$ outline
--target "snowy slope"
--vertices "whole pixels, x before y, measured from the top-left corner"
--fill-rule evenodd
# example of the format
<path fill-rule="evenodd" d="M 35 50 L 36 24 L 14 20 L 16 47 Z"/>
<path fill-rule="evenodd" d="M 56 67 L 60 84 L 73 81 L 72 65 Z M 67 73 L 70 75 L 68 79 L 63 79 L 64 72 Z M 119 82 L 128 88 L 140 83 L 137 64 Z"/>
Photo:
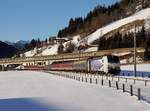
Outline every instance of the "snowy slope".
<path fill-rule="evenodd" d="M 36 50 L 32 50 L 28 51 L 24 53 L 25 57 L 31 57 L 35 55 L 36 54 Z"/>
<path fill-rule="evenodd" d="M 42 51 L 42 55 L 44 56 L 49 55 L 56 55 L 57 54 L 59 45 L 57 44 L 56 44 L 52 46 L 48 46 L 45 50 Z"/>
<path fill-rule="evenodd" d="M 71 37 L 73 39 L 64 43 L 63 44 L 65 48 L 64 47 L 64 51 L 66 50 L 67 44 L 71 43 L 73 44 L 77 47 L 79 46 L 83 43 L 87 44 L 91 45 L 90 44 L 104 35 L 110 32 L 123 26 L 136 21 L 139 20 L 144 20 L 145 22 L 145 27 L 146 29 L 150 28 L 150 8 L 146 8 L 148 9 L 144 9 L 136 13 L 131 16 L 125 18 L 114 22 L 99 29 L 93 33 L 82 39 L 80 36 L 81 35 L 78 35 Z M 56 44 L 52 46 L 51 45 L 51 49 L 49 45 L 47 48 L 48 49 L 43 50 L 41 54 L 39 55 L 53 55 L 57 54 L 58 46 L 60 45 Z M 26 57 L 30 57 L 35 55 L 36 53 L 33 51 L 28 51 L 30 52 L 26 52 L 25 55 Z M 95 47 L 91 48 L 88 48 L 88 49 L 84 51 L 86 52 L 97 51 L 97 48 Z M 129 29 L 129 31 L 134 31 L 134 29 Z M 136 30 L 138 30 L 142 27 L 138 27 L 138 29 Z"/>
<path fill-rule="evenodd" d="M 72 39 L 73 40 L 68 41 L 64 43 L 63 42 L 64 50 L 64 52 L 67 48 L 67 46 L 70 42 L 76 46 L 74 47 L 78 47 L 79 46 L 79 42 L 81 39 L 80 35 L 75 35 L 77 36 L 73 36 Z"/>
<path fill-rule="evenodd" d="M 129 23 L 131 23 L 137 20 L 145 20 L 150 19 L 150 8 L 146 8 L 148 9 L 144 9 L 140 11 L 129 17 L 119 20 L 108 25 L 103 27 L 103 28 L 98 29 L 97 31 L 91 34 L 85 38 L 84 38 L 85 40 L 83 41 L 87 41 L 88 44 L 90 44 L 94 41 L 98 39 L 109 32 L 114 30 L 120 27 Z M 145 25 L 147 25 L 146 23 Z"/>
<path fill-rule="evenodd" d="M 35 72 L 25 71 L 21 72 L 15 71 L 17 72 L 0 72 L 1 83 L 0 88 L 0 109 L 3 111 L 58 111 L 149 111 L 150 109 L 150 105 L 145 103 L 146 102 L 139 101 L 133 96 L 134 97 L 128 96 L 130 95 L 126 93 L 122 93 L 122 91 L 118 91 L 115 89 L 110 88 L 98 85 L 94 85 L 83 83 L 65 78 L 51 75 L 40 72 Z"/>
<path fill-rule="evenodd" d="M 46 49 L 41 49 L 41 53 L 37 53 L 38 49 L 33 49 L 35 50 L 28 51 L 24 53 L 25 57 L 42 56 L 40 55 L 44 56 L 51 55 L 57 55 L 58 54 L 58 50 L 59 44 L 53 44 L 55 45 L 50 45 L 45 48 Z M 75 35 L 77 36 L 73 36 L 72 38 L 73 39 L 69 41 L 64 43 L 63 46 L 64 44 L 64 50 L 66 50 L 67 44 L 71 42 L 71 43 L 75 45 L 76 48 L 79 44 L 78 44 L 81 38 L 80 39 L 80 35 Z"/>
<path fill-rule="evenodd" d="M 77 35 L 72 37 L 73 39 L 71 42 L 75 44 L 78 44 L 81 38 L 80 35 Z"/>
<path fill-rule="evenodd" d="M 36 48 L 33 50 L 28 51 L 24 53 L 24 56 L 27 57 L 39 56 L 44 55 L 42 56 L 52 55 L 56 55 L 58 50 L 58 46 L 60 45 L 57 44 L 55 44 L 51 46 L 52 45 L 50 45 L 43 49 L 44 48 L 40 48 L 36 49 Z M 39 52 L 40 50 L 40 54 Z"/>

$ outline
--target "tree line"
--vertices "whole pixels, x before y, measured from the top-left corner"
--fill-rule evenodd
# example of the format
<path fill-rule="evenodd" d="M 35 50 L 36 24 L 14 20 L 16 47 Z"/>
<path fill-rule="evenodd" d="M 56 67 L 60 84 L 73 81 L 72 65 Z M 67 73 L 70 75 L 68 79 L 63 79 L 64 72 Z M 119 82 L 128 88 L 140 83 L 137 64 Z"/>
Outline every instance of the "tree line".
<path fill-rule="evenodd" d="M 123 35 L 120 33 L 119 32 L 108 38 L 107 38 L 104 36 L 99 39 L 98 48 L 98 50 L 106 50 L 110 49 L 125 48 L 133 48 L 134 46 L 134 33 L 136 37 L 136 46 L 139 47 L 144 47 L 145 49 L 144 55 L 145 59 L 150 59 L 150 49 L 149 51 L 150 45 L 150 30 L 146 31 L 145 32 L 145 27 L 143 26 L 141 30 L 140 29 L 137 33 L 131 32 L 129 32 Z"/>
<path fill-rule="evenodd" d="M 46 40 L 40 40 L 39 38 L 37 39 L 32 39 L 29 43 L 25 44 L 25 46 L 22 50 L 22 51 L 26 51 L 33 50 L 35 47 L 38 48 L 49 45 L 54 43 L 54 39 L 57 37 L 50 37 L 48 38 L 44 39 Z"/>
<path fill-rule="evenodd" d="M 150 2 L 149 0 L 122 0 L 118 2 L 109 6 L 102 5 L 104 6 L 99 5 L 97 6 L 91 11 L 85 16 L 87 17 L 81 17 L 71 18 L 69 21 L 68 26 L 60 30 L 59 31 L 57 36 L 60 37 L 65 37 L 74 35 L 79 34 L 89 34 L 93 32 L 97 29 L 102 27 L 112 22 L 128 16 L 129 16 L 134 13 L 138 9 L 135 7 L 140 6 L 142 6 L 137 8 L 140 9 L 148 7 Z"/>

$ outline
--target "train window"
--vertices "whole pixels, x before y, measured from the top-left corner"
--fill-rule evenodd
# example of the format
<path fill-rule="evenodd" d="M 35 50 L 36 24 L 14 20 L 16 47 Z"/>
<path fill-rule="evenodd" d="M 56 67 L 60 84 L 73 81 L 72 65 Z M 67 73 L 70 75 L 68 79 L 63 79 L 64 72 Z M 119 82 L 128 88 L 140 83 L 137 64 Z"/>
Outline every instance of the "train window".
<path fill-rule="evenodd" d="M 115 56 L 114 57 L 114 61 L 119 62 L 119 57 Z"/>
<path fill-rule="evenodd" d="M 108 56 L 108 62 L 114 63 L 118 63 L 119 62 L 119 58 L 116 56 Z"/>

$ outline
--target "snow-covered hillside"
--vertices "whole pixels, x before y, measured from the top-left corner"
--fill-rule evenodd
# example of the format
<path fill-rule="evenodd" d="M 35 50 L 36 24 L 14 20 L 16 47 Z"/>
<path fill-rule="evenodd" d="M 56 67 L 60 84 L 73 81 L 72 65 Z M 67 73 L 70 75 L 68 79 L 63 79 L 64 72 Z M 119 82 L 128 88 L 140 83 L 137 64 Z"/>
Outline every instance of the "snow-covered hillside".
<path fill-rule="evenodd" d="M 40 53 L 38 52 L 42 52 L 42 48 L 34 48 L 34 49 L 26 52 L 22 55 L 21 53 L 21 56 L 30 57 L 36 56 L 36 55 Z"/>
<path fill-rule="evenodd" d="M 98 29 L 98 30 L 91 34 L 86 37 L 83 37 L 83 40 L 81 36 L 80 38 L 80 35 L 77 35 L 69 38 L 73 38 L 69 40 L 71 41 L 68 41 L 64 43 L 63 42 L 64 49 L 65 51 L 68 45 L 67 44 L 71 43 L 76 47 L 77 47 L 84 43 L 85 44 L 92 45 L 90 44 L 97 40 L 104 35 L 105 35 L 115 30 L 121 28 L 119 27 L 124 27 L 126 25 L 134 22 L 139 20 L 143 20 L 145 25 L 146 30 L 147 29 L 150 28 L 150 8 L 146 8 L 148 9 L 144 9 L 138 12 L 137 12 L 131 16 L 125 18 L 114 22 L 103 27 Z M 52 45 L 54 46 L 48 46 L 46 49 L 42 50 L 41 54 L 39 55 L 53 55 L 57 54 L 58 49 L 59 45 L 57 44 Z M 96 51 L 99 49 L 96 47 L 88 47 L 88 48 L 84 50 L 83 51 L 87 52 Z M 28 51 L 30 52 L 26 52 L 25 55 L 26 57 L 31 56 L 33 56 L 37 54 L 33 52 L 35 51 Z M 129 31 L 134 31 L 134 29 L 132 28 L 127 31 L 131 32 Z M 141 29 L 141 27 L 136 27 L 138 28 L 137 30 Z"/>
<path fill-rule="evenodd" d="M 56 44 L 52 46 L 48 46 L 45 50 L 42 51 L 42 55 L 44 56 L 49 55 L 56 55 L 58 53 L 58 49 L 59 45 L 57 44 Z"/>
<path fill-rule="evenodd" d="M 17 71 L 12 71 L 10 72 L 0 72 L 1 83 L 0 88 L 0 110 L 5 111 L 60 111 L 149 111 L 150 109 L 150 105 L 144 102 L 140 101 L 137 100 L 137 98 L 129 96 L 129 94 L 123 92 L 115 89 L 98 85 L 83 83 L 73 80 L 44 73 L 40 72 L 35 72 L 25 71 L 21 72 Z"/>
<path fill-rule="evenodd" d="M 24 53 L 25 57 L 30 57 L 35 56 L 36 53 L 35 50 L 30 50 L 32 51 L 28 51 Z"/>
<path fill-rule="evenodd" d="M 81 39 L 80 35 L 75 35 L 77 36 L 73 36 L 72 39 L 73 40 L 68 41 L 64 43 L 63 42 L 64 50 L 65 51 L 66 51 L 69 45 L 69 44 L 73 44 L 75 48 L 79 46 L 79 42 Z"/>
<path fill-rule="evenodd" d="M 137 20 L 143 20 L 147 21 L 145 23 L 145 27 L 146 25 L 148 29 L 150 24 L 147 23 L 149 23 L 148 19 L 150 19 L 150 8 L 146 8 L 148 9 L 144 9 L 140 11 L 129 17 L 119 20 L 108 25 L 103 27 L 103 28 L 98 29 L 97 31 L 93 33 L 86 37 L 84 41 L 87 41 L 88 44 L 90 44 L 104 35 L 122 26 L 133 22 Z"/>

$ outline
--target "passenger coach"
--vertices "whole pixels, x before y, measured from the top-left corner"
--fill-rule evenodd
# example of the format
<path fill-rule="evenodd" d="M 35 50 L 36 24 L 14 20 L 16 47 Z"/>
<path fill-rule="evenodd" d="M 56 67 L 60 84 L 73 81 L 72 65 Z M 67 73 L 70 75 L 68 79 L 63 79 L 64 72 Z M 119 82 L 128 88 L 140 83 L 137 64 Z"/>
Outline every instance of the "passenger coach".
<path fill-rule="evenodd" d="M 98 57 L 95 58 L 95 57 L 87 59 L 88 60 L 72 61 L 66 61 L 54 62 L 50 65 L 47 66 L 48 71 L 49 70 L 62 71 L 75 71 L 80 72 L 78 71 L 83 72 L 100 72 L 107 73 L 116 74 L 120 72 L 120 62 L 118 57 L 117 56 L 109 55 L 108 56 Z"/>

